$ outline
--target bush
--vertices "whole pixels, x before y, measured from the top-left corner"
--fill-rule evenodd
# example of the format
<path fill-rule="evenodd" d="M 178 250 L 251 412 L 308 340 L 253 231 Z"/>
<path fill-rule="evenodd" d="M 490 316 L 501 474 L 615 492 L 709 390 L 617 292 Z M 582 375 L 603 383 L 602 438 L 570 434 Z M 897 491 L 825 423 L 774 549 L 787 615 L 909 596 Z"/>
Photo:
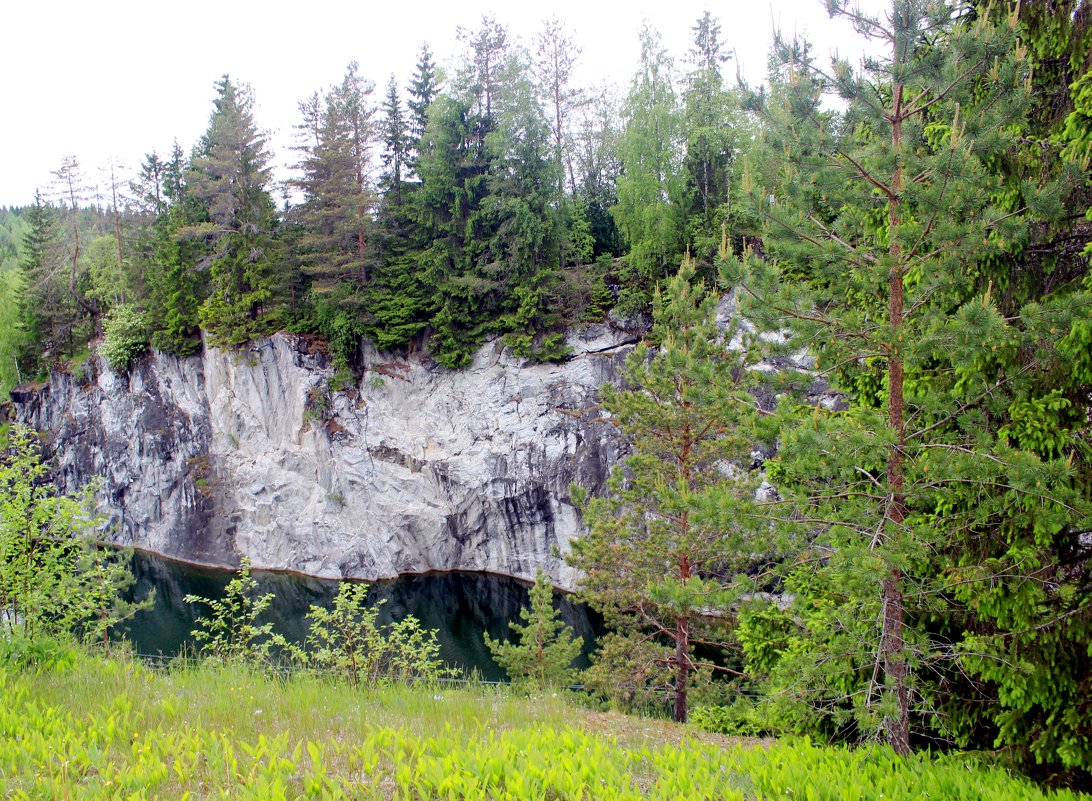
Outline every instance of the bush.
<path fill-rule="evenodd" d="M 198 627 L 191 632 L 200 647 L 200 653 L 220 662 L 269 662 L 273 646 L 283 645 L 283 638 L 273 633 L 271 623 L 258 624 L 258 619 L 269 606 L 274 596 L 270 593 L 258 595 L 257 582 L 251 575 L 249 561 L 244 558 L 238 575 L 228 583 L 223 599 L 215 600 L 192 594 L 186 595 L 184 599 L 187 603 L 199 603 L 210 607 L 211 614 L 197 619 Z"/>
<path fill-rule="evenodd" d="M 11 426 L 7 451 L 0 460 L 0 629 L 8 639 L 32 641 L 43 638 L 102 640 L 112 626 L 152 601 L 137 605 L 122 603 L 118 593 L 132 583 L 125 552 L 95 546 L 92 537 L 103 521 L 94 514 L 92 486 L 71 495 L 58 495 L 42 460 L 36 434 L 25 427 Z"/>
<path fill-rule="evenodd" d="M 137 359 L 147 351 L 150 343 L 146 328 L 145 315 L 130 305 L 124 304 L 113 308 L 104 322 L 104 339 L 98 350 L 116 373 L 126 373 Z"/>
<path fill-rule="evenodd" d="M 436 631 L 423 629 L 416 617 L 408 616 L 401 621 L 384 626 L 377 625 L 378 615 L 384 600 L 373 606 L 366 606 L 367 585 L 346 583 L 341 586 L 331 609 L 312 605 L 308 613 L 311 623 L 306 641 L 307 651 L 296 649 L 296 655 L 302 661 L 323 671 L 342 676 L 353 686 L 374 686 L 387 679 L 406 682 L 434 681 L 454 671 L 445 667 L 439 657 L 439 644 Z"/>

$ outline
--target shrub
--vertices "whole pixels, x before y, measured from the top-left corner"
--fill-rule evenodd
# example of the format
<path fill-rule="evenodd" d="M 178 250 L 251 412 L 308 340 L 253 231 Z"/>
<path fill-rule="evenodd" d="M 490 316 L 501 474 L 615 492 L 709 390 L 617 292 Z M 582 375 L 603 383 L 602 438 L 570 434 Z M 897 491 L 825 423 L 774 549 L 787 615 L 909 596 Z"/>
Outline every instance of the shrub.
<path fill-rule="evenodd" d="M 152 601 L 137 605 L 122 603 L 118 593 L 132 583 L 124 552 L 97 547 L 92 538 L 102 521 L 93 510 L 93 487 L 85 487 L 72 495 L 59 495 L 49 478 L 47 466 L 42 461 L 36 434 L 23 426 L 11 426 L 7 451 L 0 460 L 0 629 L 8 639 L 68 638 L 81 637 L 87 641 L 103 639 L 110 627 Z"/>
<path fill-rule="evenodd" d="M 371 606 L 366 605 L 368 587 L 362 584 L 343 583 L 331 609 L 312 605 L 308 613 L 311 623 L 306 641 L 307 651 L 296 649 L 298 659 L 325 671 L 342 676 L 353 686 L 374 686 L 384 680 L 395 680 L 404 682 L 433 681 L 452 672 L 439 658 L 439 644 L 436 631 L 423 629 L 416 617 L 408 616 L 401 621 L 384 626 L 378 625 L 378 617 L 383 601 Z"/>
<path fill-rule="evenodd" d="M 270 593 L 258 595 L 257 582 L 250 574 L 250 562 L 244 558 L 237 576 L 228 583 L 223 598 L 218 600 L 190 594 L 183 599 L 188 603 L 197 603 L 209 606 L 211 615 L 200 617 L 192 634 L 200 646 L 200 653 L 221 662 L 269 662 L 273 646 L 283 645 L 283 638 L 273 633 L 271 623 L 258 624 L 258 620 L 271 603 L 274 596 Z"/>
<path fill-rule="evenodd" d="M 145 315 L 130 305 L 122 304 L 111 310 L 104 323 L 104 339 L 98 350 L 116 373 L 126 373 L 139 356 L 146 352 L 149 347 L 149 338 L 146 330 Z"/>

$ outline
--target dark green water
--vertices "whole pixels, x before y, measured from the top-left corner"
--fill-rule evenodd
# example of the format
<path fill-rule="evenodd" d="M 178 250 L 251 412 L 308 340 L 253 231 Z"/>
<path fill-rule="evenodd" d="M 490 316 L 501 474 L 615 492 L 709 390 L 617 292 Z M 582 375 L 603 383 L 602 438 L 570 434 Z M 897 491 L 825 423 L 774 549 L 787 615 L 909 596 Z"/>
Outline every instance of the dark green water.
<path fill-rule="evenodd" d="M 373 604 L 384 600 L 379 619 L 383 624 L 412 615 L 420 620 L 425 628 L 437 630 L 444 662 L 468 671 L 475 668 L 485 680 L 503 679 L 503 673 L 492 660 L 482 640 L 485 631 L 495 638 L 507 638 L 509 621 L 518 620 L 520 609 L 529 605 L 529 585 L 512 578 L 481 573 L 440 573 L 410 576 L 370 584 L 368 598 Z M 125 633 L 141 654 L 175 655 L 194 642 L 190 633 L 206 607 L 183 602 L 187 594 L 219 599 L 234 574 L 167 560 L 139 552 L 133 556 L 132 568 L 137 580 L 131 594 L 142 599 L 153 587 L 156 593 L 155 607 L 138 614 L 125 627 Z M 274 601 L 261 622 L 272 621 L 275 630 L 297 643 L 304 640 L 309 622 L 305 617 L 311 605 L 331 606 L 341 582 L 292 575 L 254 571 L 261 593 L 274 593 Z M 563 619 L 584 639 L 587 653 L 600 627 L 597 617 L 584 607 L 557 596 Z"/>

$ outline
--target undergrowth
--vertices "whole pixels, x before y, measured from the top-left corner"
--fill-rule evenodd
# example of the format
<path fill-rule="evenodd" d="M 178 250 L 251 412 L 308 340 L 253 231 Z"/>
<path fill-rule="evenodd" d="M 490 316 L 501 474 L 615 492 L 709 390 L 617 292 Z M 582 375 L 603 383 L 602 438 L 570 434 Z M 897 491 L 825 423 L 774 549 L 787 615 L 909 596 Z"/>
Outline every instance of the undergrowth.
<path fill-rule="evenodd" d="M 612 738 L 600 732 L 603 715 L 580 710 L 553 693 L 526 700 L 486 686 L 382 685 L 365 691 L 305 673 L 282 677 L 239 664 L 183 665 L 156 671 L 130 659 L 78 655 L 41 671 L 29 663 L 0 663 L 0 782 L 4 798 L 155 799 L 517 799 L 910 799 L 1033 799 L 1045 797 L 1027 782 L 959 757 L 898 759 L 884 749 L 849 750 L 814 746 L 805 740 L 771 744 L 690 738 L 690 731 L 669 723 L 640 727 Z M 1079 797 L 1060 792 L 1054 799 Z"/>

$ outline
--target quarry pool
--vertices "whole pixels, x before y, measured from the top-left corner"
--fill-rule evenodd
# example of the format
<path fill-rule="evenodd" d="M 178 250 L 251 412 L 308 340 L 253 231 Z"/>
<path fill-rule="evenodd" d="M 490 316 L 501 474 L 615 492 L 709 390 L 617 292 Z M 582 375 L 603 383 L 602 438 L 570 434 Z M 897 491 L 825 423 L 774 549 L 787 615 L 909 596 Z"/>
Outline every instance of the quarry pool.
<path fill-rule="evenodd" d="M 468 672 L 476 669 L 484 680 L 501 680 L 504 674 L 493 662 L 482 638 L 486 631 L 494 638 L 507 637 L 509 621 L 518 620 L 520 609 L 529 605 L 529 584 L 504 576 L 466 572 L 413 575 L 369 584 L 369 602 L 382 603 L 380 623 L 387 623 L 413 614 L 428 629 L 437 629 L 441 657 L 449 664 Z M 184 602 L 187 593 L 209 598 L 220 598 L 233 573 L 178 562 L 143 553 L 133 555 L 132 567 L 136 580 L 130 596 L 140 600 L 153 588 L 156 594 L 154 607 L 138 614 L 124 626 L 124 633 L 141 655 L 174 655 L 193 646 L 192 630 L 198 617 L 207 611 L 203 606 Z M 296 643 L 304 640 L 309 622 L 305 616 L 312 605 L 331 606 L 341 582 L 287 574 L 253 571 L 261 593 L 274 593 L 274 601 L 261 622 L 272 621 L 274 629 Z M 563 618 L 585 641 L 585 656 L 601 625 L 595 613 L 563 597 L 559 599 Z"/>

